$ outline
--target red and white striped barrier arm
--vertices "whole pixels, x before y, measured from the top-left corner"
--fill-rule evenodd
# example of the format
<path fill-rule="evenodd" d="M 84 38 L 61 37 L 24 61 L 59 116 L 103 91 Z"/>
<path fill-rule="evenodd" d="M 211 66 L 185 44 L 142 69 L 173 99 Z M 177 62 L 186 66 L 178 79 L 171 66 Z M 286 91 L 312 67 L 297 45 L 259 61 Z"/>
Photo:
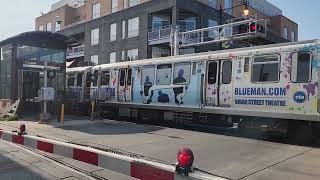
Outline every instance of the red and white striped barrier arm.
<path fill-rule="evenodd" d="M 212 180 L 225 180 L 225 178 L 220 177 L 199 171 L 194 170 L 194 171 L 188 173 L 188 176 L 184 176 L 176 173 L 176 167 L 173 165 L 169 165 L 142 159 L 134 158 L 122 155 L 112 153 L 88 147 L 58 141 L 29 135 L 20 135 L 16 132 L 9 132 L 0 130 L 0 136 L 3 140 L 28 147 L 34 149 L 73 159 L 100 167 L 132 177 L 143 180 Z"/>

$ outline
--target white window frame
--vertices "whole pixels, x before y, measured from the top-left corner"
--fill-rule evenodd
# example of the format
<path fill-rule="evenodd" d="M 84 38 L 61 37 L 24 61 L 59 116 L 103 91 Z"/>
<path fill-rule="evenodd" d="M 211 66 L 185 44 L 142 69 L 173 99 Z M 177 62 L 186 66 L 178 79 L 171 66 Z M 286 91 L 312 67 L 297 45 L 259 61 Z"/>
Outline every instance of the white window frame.
<path fill-rule="evenodd" d="M 289 31 L 287 27 L 283 27 L 283 38 L 288 39 L 288 31 Z"/>
<path fill-rule="evenodd" d="M 99 43 L 99 28 L 97 28 L 92 30 L 91 31 L 91 37 L 90 44 L 91 46 L 96 45 L 100 44 Z"/>
<path fill-rule="evenodd" d="M 55 24 L 55 31 L 60 31 L 61 29 L 61 21 L 59 24 L 58 21 L 56 21 Z"/>
<path fill-rule="evenodd" d="M 122 39 L 124 39 L 126 38 L 126 21 L 122 21 L 122 35 L 121 33 Z"/>
<path fill-rule="evenodd" d="M 128 20 L 128 26 L 127 24 L 128 28 L 128 38 L 139 36 L 139 24 L 140 26 L 139 20 L 140 22 L 139 17 L 135 17 Z"/>
<path fill-rule="evenodd" d="M 127 50 L 127 57 L 128 61 L 137 60 L 138 60 L 139 54 L 139 49 L 137 48 L 135 49 L 133 49 Z M 133 54 L 136 56 L 131 55 Z"/>
<path fill-rule="evenodd" d="M 44 31 L 44 25 L 40 25 L 38 28 L 38 31 Z"/>
<path fill-rule="evenodd" d="M 90 58 L 90 62 L 94 65 L 98 65 L 99 63 L 99 56 L 97 55 L 92 55 Z"/>
<path fill-rule="evenodd" d="M 100 2 L 93 4 L 92 7 L 92 19 L 95 19 L 100 17 L 101 15 L 101 6 Z"/>
<path fill-rule="evenodd" d="M 110 41 L 116 41 L 117 39 L 117 23 L 114 23 L 110 25 Z"/>
<path fill-rule="evenodd" d="M 281 58 L 280 54 L 271 54 L 267 55 L 261 55 L 255 56 L 253 57 L 253 61 L 251 65 L 251 82 L 254 84 L 263 84 L 274 83 L 278 83 L 280 80 L 280 74 L 281 62 Z M 254 65 L 256 65 L 257 64 L 278 64 L 278 72 L 277 70 L 278 74 L 277 79 L 276 81 L 258 81 L 254 82 L 252 77 L 253 77 L 254 73 L 253 75 L 254 70 L 253 72 Z M 277 56 L 277 61 L 271 61 L 259 62 L 255 62 L 255 58 L 268 57 L 274 57 Z"/>
<path fill-rule="evenodd" d="M 46 22 L 46 31 L 52 31 L 52 22 L 48 22 L 47 24 Z"/>
<path fill-rule="evenodd" d="M 126 61 L 125 53 L 124 49 L 121 53 L 121 60 L 122 62 Z"/>
<path fill-rule="evenodd" d="M 113 13 L 118 11 L 118 0 L 111 0 L 111 12 Z"/>
<path fill-rule="evenodd" d="M 116 55 L 117 55 L 116 52 L 110 52 L 109 57 L 109 63 L 111 64 L 112 63 L 116 63 L 116 58 L 117 60 Z"/>

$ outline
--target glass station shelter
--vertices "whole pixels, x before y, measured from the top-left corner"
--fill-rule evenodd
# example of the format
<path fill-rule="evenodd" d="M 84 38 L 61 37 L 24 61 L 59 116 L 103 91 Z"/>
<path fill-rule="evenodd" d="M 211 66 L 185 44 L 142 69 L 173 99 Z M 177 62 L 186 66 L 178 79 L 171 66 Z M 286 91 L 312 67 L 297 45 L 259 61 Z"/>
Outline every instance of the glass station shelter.
<path fill-rule="evenodd" d="M 52 114 L 56 114 L 58 109 L 58 105 L 62 98 L 64 93 L 65 83 L 65 72 L 66 68 L 65 64 L 66 50 L 68 45 L 74 44 L 78 43 L 75 39 L 61 34 L 44 31 L 34 31 L 20 34 L 0 42 L 0 101 L 6 101 L 12 103 L 20 99 L 18 114 L 21 115 L 37 114 L 41 112 L 42 107 L 38 95 L 39 91 L 45 84 L 44 80 L 46 79 L 46 86 L 54 88 L 55 91 L 54 100 L 48 103 L 48 112 Z M 47 78 L 43 77 L 47 74 Z"/>

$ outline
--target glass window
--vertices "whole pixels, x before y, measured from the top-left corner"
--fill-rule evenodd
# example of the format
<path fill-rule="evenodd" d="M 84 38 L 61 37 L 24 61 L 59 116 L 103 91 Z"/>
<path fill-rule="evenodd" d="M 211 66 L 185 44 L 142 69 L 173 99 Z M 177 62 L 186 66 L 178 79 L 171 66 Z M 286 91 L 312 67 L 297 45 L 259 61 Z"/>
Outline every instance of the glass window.
<path fill-rule="evenodd" d="M 226 13 L 230 15 L 234 14 L 233 13 L 232 6 L 233 8 L 233 0 L 224 0 L 224 9 L 226 9 L 225 12 Z"/>
<path fill-rule="evenodd" d="M 71 74 L 68 76 L 67 83 L 68 88 L 69 87 L 73 87 L 75 82 L 75 74 Z"/>
<path fill-rule="evenodd" d="M 119 84 L 120 86 L 124 86 L 125 84 L 125 70 L 123 69 L 121 70 L 120 71 L 120 77 Z"/>
<path fill-rule="evenodd" d="M 132 69 L 129 69 L 128 71 L 127 80 L 127 84 L 129 87 L 132 83 Z"/>
<path fill-rule="evenodd" d="M 109 58 L 110 56 L 110 63 L 116 63 L 116 52 L 111 52 Z"/>
<path fill-rule="evenodd" d="M 218 26 L 218 22 L 212 19 L 208 19 L 208 27 L 213 27 Z M 213 30 L 209 30 L 208 33 L 208 37 L 210 38 L 214 38 L 215 36 L 215 31 Z"/>
<path fill-rule="evenodd" d="M 137 5 L 138 5 L 140 0 L 128 0 L 128 4 L 130 8 L 131 7 Z"/>
<path fill-rule="evenodd" d="M 191 64 L 189 63 L 178 63 L 174 65 L 174 76 L 173 83 L 176 84 L 189 84 L 190 80 L 191 68 Z"/>
<path fill-rule="evenodd" d="M 125 52 L 126 51 L 122 51 L 121 54 L 121 60 L 122 62 L 126 61 Z"/>
<path fill-rule="evenodd" d="M 118 24 L 114 23 L 110 25 L 110 41 L 115 41 L 116 40 L 117 32 L 117 25 Z"/>
<path fill-rule="evenodd" d="M 111 8 L 112 13 L 115 12 L 119 11 L 118 10 L 118 0 L 112 0 L 111 4 L 112 2 L 112 10 Z"/>
<path fill-rule="evenodd" d="M 98 57 L 99 59 L 98 55 L 92 55 L 90 61 L 92 65 L 97 65 L 98 63 Z"/>
<path fill-rule="evenodd" d="M 123 40 L 124 38 L 125 40 L 126 34 L 126 21 L 122 21 L 122 36 L 121 34 Z"/>
<path fill-rule="evenodd" d="M 152 18 L 152 29 L 157 29 L 165 27 L 168 27 L 169 29 L 170 21 L 170 16 L 165 14 L 156 14 L 158 15 L 153 15 Z"/>
<path fill-rule="evenodd" d="M 154 66 L 145 66 L 144 68 L 143 66 L 141 79 L 142 85 L 150 85 L 151 83 L 151 86 L 154 82 Z"/>
<path fill-rule="evenodd" d="M 110 72 L 108 71 L 102 71 L 101 76 L 101 85 L 109 85 L 110 81 Z"/>
<path fill-rule="evenodd" d="M 291 41 L 295 41 L 295 31 L 291 31 Z"/>
<path fill-rule="evenodd" d="M 52 31 L 52 24 L 53 23 L 49 22 L 46 24 L 46 30 L 48 31 Z"/>
<path fill-rule="evenodd" d="M 156 79 L 157 85 L 170 85 L 171 83 L 172 66 L 171 64 L 162 64 L 164 65 L 159 65 L 157 66 L 157 70 Z"/>
<path fill-rule="evenodd" d="M 55 27 L 55 31 L 60 31 L 61 29 L 61 22 L 57 22 L 56 20 Z"/>
<path fill-rule="evenodd" d="M 308 52 L 300 52 L 298 53 L 293 53 L 292 58 L 292 64 L 291 77 L 291 81 L 293 82 L 302 83 L 306 83 L 310 81 L 311 77 L 311 54 Z"/>
<path fill-rule="evenodd" d="M 41 24 L 38 28 L 39 31 L 43 31 L 44 30 L 44 26 L 42 25 Z"/>
<path fill-rule="evenodd" d="M 134 17 L 136 18 L 129 19 L 128 22 L 128 38 L 138 36 L 139 34 L 139 17 Z"/>
<path fill-rule="evenodd" d="M 92 19 L 95 19 L 100 17 L 100 3 L 95 3 L 97 4 L 93 4 L 92 7 Z"/>
<path fill-rule="evenodd" d="M 78 73 L 77 76 L 77 86 L 80 86 L 78 87 L 82 86 L 82 79 L 83 73 Z"/>
<path fill-rule="evenodd" d="M 228 60 L 226 61 L 224 61 L 222 65 L 222 83 L 225 84 L 230 84 L 232 79 L 232 61 Z"/>
<path fill-rule="evenodd" d="M 217 63 L 215 62 L 211 62 L 209 63 L 208 72 L 208 84 L 216 84 L 217 82 Z"/>
<path fill-rule="evenodd" d="M 91 45 L 95 45 L 99 44 L 99 28 L 92 30 L 91 31 Z"/>
<path fill-rule="evenodd" d="M 289 28 L 285 27 L 283 29 L 283 38 L 288 39 L 288 29 Z"/>
<path fill-rule="evenodd" d="M 213 8 L 217 8 L 217 0 L 208 0 L 208 5 Z"/>
<path fill-rule="evenodd" d="M 91 77 L 92 83 L 93 81 L 93 86 L 97 86 L 98 78 L 98 71 L 97 70 L 95 71 L 94 72 Z"/>
<path fill-rule="evenodd" d="M 278 55 L 269 55 L 267 56 L 258 56 L 254 57 L 253 63 L 252 66 L 252 71 L 251 78 L 252 82 L 277 82 L 279 79 L 279 62 L 280 56 Z"/>
<path fill-rule="evenodd" d="M 138 60 L 138 49 L 130 49 L 132 50 L 128 50 L 127 53 L 127 57 L 128 61 L 137 60 Z"/>
<path fill-rule="evenodd" d="M 163 57 L 171 56 L 170 55 L 170 51 L 171 51 L 169 46 L 165 47 L 161 46 L 156 47 L 158 46 L 153 46 L 151 50 L 152 50 L 152 58 Z"/>

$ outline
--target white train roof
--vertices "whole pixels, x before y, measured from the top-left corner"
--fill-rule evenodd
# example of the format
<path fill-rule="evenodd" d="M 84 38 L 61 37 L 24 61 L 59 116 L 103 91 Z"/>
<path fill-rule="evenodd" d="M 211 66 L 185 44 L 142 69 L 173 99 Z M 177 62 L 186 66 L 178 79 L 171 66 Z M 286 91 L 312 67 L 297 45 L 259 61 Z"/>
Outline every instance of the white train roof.
<path fill-rule="evenodd" d="M 83 67 L 80 67 L 66 68 L 66 72 L 69 73 L 77 72 L 84 71 L 90 68 L 92 68 L 92 66 L 87 66 Z"/>
<path fill-rule="evenodd" d="M 233 49 L 217 51 L 213 51 L 201 53 L 190 54 L 175 56 L 157 58 L 132 61 L 121 62 L 109 64 L 103 64 L 92 67 L 93 69 L 94 70 L 103 69 L 124 68 L 132 66 L 153 65 L 165 63 L 172 63 L 190 61 L 194 61 L 208 59 L 209 57 L 213 59 L 225 58 L 229 57 L 231 53 L 237 53 L 237 55 L 246 54 L 250 53 L 248 52 L 259 51 L 259 52 L 262 50 L 267 53 L 276 52 L 280 50 L 280 48 L 297 48 L 302 47 L 307 45 L 318 44 L 320 45 L 320 40 L 309 40 L 307 41 L 293 42 L 267 45 L 251 47 Z"/>

